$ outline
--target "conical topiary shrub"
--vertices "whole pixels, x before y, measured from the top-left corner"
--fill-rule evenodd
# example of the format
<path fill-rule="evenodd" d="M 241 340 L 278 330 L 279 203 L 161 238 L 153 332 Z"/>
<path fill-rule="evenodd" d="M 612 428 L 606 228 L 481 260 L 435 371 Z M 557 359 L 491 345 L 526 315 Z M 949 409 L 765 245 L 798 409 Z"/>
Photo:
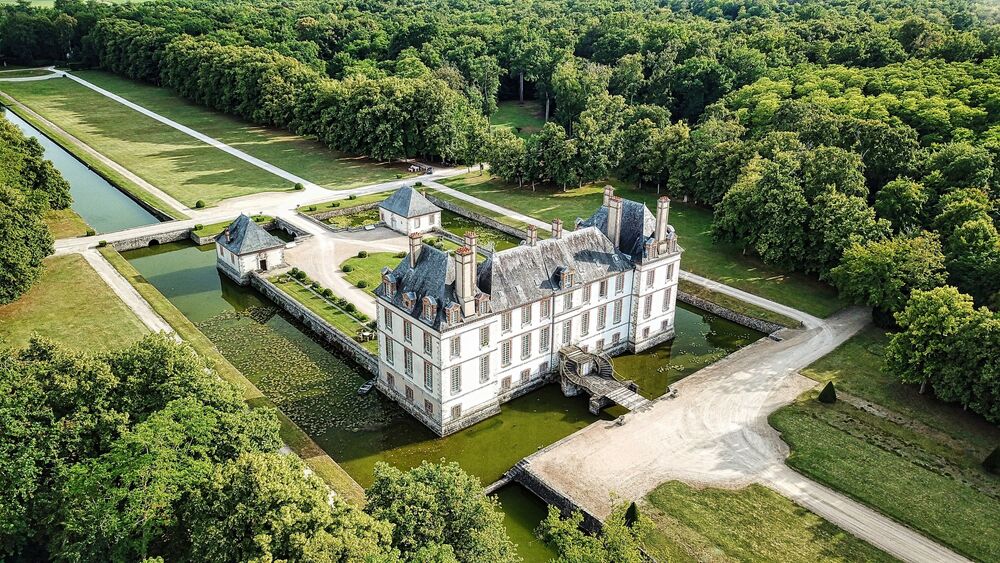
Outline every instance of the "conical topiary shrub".
<path fill-rule="evenodd" d="M 625 513 L 624 520 L 627 527 L 631 528 L 638 522 L 639 518 L 639 510 L 635 502 L 632 502 Z"/>
<path fill-rule="evenodd" d="M 995 474 L 1000 474 L 1000 445 L 992 451 L 992 453 L 983 461 L 983 467 L 989 472 Z"/>
<path fill-rule="evenodd" d="M 818 401 L 829 404 L 835 403 L 837 399 L 836 390 L 832 381 L 826 384 L 826 385 L 820 393 L 818 397 Z"/>

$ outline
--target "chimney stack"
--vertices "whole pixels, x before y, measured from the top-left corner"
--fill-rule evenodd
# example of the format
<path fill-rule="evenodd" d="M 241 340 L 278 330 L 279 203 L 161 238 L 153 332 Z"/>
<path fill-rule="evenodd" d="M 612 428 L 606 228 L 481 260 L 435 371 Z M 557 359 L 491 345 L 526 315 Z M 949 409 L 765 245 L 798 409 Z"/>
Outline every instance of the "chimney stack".
<path fill-rule="evenodd" d="M 467 246 L 459 247 L 455 252 L 456 269 L 456 292 L 462 308 L 462 313 L 464 317 L 472 317 L 475 313 L 475 302 L 476 282 L 475 278 L 476 270 L 476 257 L 472 249 Z"/>
<path fill-rule="evenodd" d="M 533 225 L 528 225 L 528 237 L 527 242 L 529 246 L 534 246 L 538 243 L 537 227 Z"/>
<path fill-rule="evenodd" d="M 416 266 L 422 247 L 422 235 L 419 233 L 411 233 L 409 236 L 409 262 L 411 269 Z"/>
<path fill-rule="evenodd" d="M 619 248 L 621 240 L 622 208 L 622 197 L 612 195 L 609 198 L 608 204 L 607 233 L 613 243 L 615 248 Z"/>
<path fill-rule="evenodd" d="M 477 246 L 477 234 L 473 231 L 467 231 L 464 235 L 464 242 L 465 246 L 469 247 L 471 251 L 474 258 L 476 257 L 478 251 Z"/>
<path fill-rule="evenodd" d="M 610 198 L 614 195 L 614 188 L 610 185 L 606 185 L 604 188 L 603 203 L 602 205 L 606 207 L 609 205 Z"/>
<path fill-rule="evenodd" d="M 668 196 L 663 196 L 658 199 L 657 204 L 655 231 L 655 240 L 658 242 L 662 242 L 666 240 L 668 228 L 668 219 L 670 200 Z"/>
<path fill-rule="evenodd" d="M 563 222 L 559 219 L 554 219 L 552 222 L 551 233 L 553 239 L 562 239 Z"/>

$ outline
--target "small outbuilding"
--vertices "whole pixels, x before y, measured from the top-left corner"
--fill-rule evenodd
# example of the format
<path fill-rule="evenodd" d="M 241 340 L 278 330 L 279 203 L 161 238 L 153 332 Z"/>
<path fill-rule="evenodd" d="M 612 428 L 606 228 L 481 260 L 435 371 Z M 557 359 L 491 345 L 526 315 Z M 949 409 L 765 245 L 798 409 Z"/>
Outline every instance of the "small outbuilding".
<path fill-rule="evenodd" d="M 380 219 L 390 228 L 405 235 L 416 233 L 423 233 L 441 226 L 441 209 L 429 201 L 426 197 L 411 186 L 406 186 L 399 189 L 380 203 L 379 208 Z"/>
<path fill-rule="evenodd" d="M 219 235 L 216 240 L 218 267 L 239 283 L 245 284 L 250 273 L 256 271 L 265 272 L 284 265 L 284 252 L 285 242 L 272 235 L 246 215 L 242 214 Z"/>

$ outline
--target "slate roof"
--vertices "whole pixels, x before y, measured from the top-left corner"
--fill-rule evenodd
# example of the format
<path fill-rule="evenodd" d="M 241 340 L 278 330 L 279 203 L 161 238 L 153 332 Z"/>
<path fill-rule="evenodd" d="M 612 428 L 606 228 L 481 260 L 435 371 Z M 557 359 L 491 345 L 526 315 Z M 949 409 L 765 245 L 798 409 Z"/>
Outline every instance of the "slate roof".
<path fill-rule="evenodd" d="M 655 226 L 655 218 L 644 204 L 632 200 L 622 199 L 622 222 L 619 248 L 637 262 L 643 258 L 645 241 L 654 234 Z M 594 226 L 610 238 L 607 228 L 608 218 L 608 206 L 602 206 L 589 218 L 581 222 L 577 229 Z"/>
<path fill-rule="evenodd" d="M 387 299 L 400 309 L 415 318 L 420 319 L 424 297 L 429 296 L 437 301 L 437 315 L 428 324 L 437 329 L 444 318 L 445 308 L 452 302 L 457 302 L 455 295 L 455 260 L 447 253 L 423 243 L 415 267 L 411 267 L 409 256 L 404 257 L 400 263 L 391 273 L 397 283 L 395 295 L 390 299 L 385 295 L 384 284 L 375 289 L 376 296 Z M 411 307 L 405 307 L 404 296 L 407 292 L 412 300 Z"/>
<path fill-rule="evenodd" d="M 234 254 L 243 255 L 285 246 L 284 242 L 270 234 L 245 214 L 242 214 L 217 237 L 216 242 Z"/>
<path fill-rule="evenodd" d="M 440 211 L 440 208 L 431 203 L 427 198 L 411 186 L 406 186 L 399 189 L 380 203 L 379 207 L 387 210 L 397 215 L 408 218 L 421 216 Z"/>

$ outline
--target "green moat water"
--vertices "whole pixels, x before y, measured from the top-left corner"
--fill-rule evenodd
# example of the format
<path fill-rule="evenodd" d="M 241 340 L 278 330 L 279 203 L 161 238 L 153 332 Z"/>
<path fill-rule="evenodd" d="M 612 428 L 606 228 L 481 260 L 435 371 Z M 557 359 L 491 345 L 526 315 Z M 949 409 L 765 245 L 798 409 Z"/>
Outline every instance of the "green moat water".
<path fill-rule="evenodd" d="M 71 207 L 78 214 L 98 233 L 105 233 L 160 222 L 156 217 L 74 157 L 31 125 L 12 112 L 0 109 L 7 119 L 21 129 L 25 135 L 37 139 L 44 149 L 45 158 L 51 160 L 69 184 L 73 202 Z"/>
<path fill-rule="evenodd" d="M 520 239 L 495 229 L 488 227 L 457 214 L 443 209 L 441 215 L 442 228 L 458 236 L 462 236 L 469 231 L 476 231 L 478 244 L 485 246 L 491 246 L 498 251 L 512 248 L 520 244 Z"/>
<path fill-rule="evenodd" d="M 214 245 L 198 247 L 188 243 L 173 243 L 125 253 L 125 258 L 212 340 L 221 352 L 364 487 L 370 484 L 374 463 L 384 461 L 405 469 L 426 460 L 453 460 L 488 485 L 521 458 L 599 419 L 587 411 L 586 397 L 564 398 L 556 384 L 548 386 L 504 405 L 500 414 L 446 438 L 438 438 L 377 392 L 359 398 L 355 391 L 368 376 L 355 365 L 330 352 L 252 289 L 239 287 L 216 271 Z M 762 335 L 701 311 L 683 306 L 677 313 L 677 339 L 643 355 L 615 359 L 616 369 L 656 395 L 661 394 L 668 384 L 757 339 Z M 508 529 L 526 561 L 546 560 L 553 554 L 530 533 L 546 513 L 544 503 L 519 487 L 507 486 L 498 493 L 505 510 Z M 613 413 L 604 413 L 601 418 L 611 418 Z"/>

